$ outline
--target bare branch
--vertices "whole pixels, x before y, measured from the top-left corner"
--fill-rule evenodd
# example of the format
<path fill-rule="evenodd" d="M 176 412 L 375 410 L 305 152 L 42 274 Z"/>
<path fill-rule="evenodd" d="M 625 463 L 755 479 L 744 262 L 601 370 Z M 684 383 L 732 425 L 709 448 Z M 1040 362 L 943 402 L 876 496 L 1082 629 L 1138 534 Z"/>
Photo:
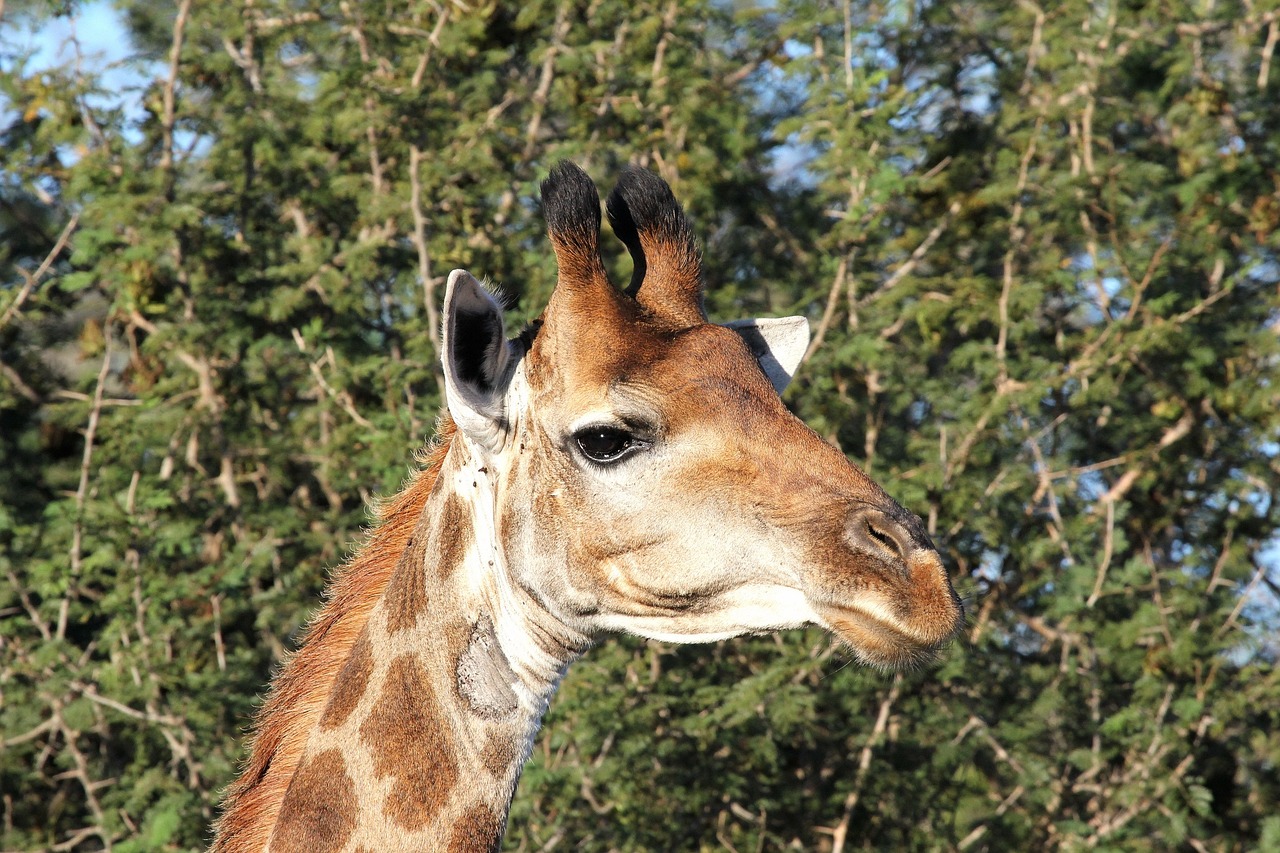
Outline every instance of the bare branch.
<path fill-rule="evenodd" d="M 176 122 L 176 89 L 185 30 L 191 6 L 191 0 L 181 0 L 174 23 L 169 59 L 168 73 L 163 90 L 161 123 L 162 135 L 162 151 L 159 167 L 166 175 L 166 197 L 172 200 L 175 183 L 172 172 L 174 145 L 174 129 Z"/>
<path fill-rule="evenodd" d="M 835 314 L 839 296 L 845 286 L 850 258 L 846 255 L 840 259 L 831 287 L 823 314 L 813 337 L 802 359 L 801 364 L 807 362 L 822 344 Z"/>
<path fill-rule="evenodd" d="M 422 189 L 420 169 L 421 161 L 421 151 L 417 145 L 410 145 L 410 160 L 409 167 L 411 186 L 411 194 L 410 203 L 414 224 L 412 241 L 418 255 L 418 272 L 423 288 L 424 307 L 426 311 L 428 334 L 434 349 L 438 352 L 440 348 L 440 335 L 438 310 L 436 306 L 435 291 L 437 284 L 432 275 L 430 254 L 427 242 L 427 225 L 422 203 Z"/>
<path fill-rule="evenodd" d="M 879 744 L 888 727 L 890 712 L 900 693 L 903 676 L 899 673 L 894 676 L 893 683 L 882 700 L 873 730 L 867 738 L 860 753 L 857 773 L 851 790 L 845 799 L 842 816 L 833 833 L 832 853 L 842 853 L 850 827 L 851 820 L 860 798 L 871 763 L 874 751 Z"/>
<path fill-rule="evenodd" d="M 20 270 L 24 275 L 25 281 L 23 286 L 0 318 L 0 329 L 4 328 L 20 310 L 22 305 L 29 296 L 32 290 L 39 282 L 47 272 L 66 246 L 69 239 L 78 224 L 80 213 L 76 212 L 71 217 L 57 239 L 53 247 L 35 271 L 29 275 Z"/>
<path fill-rule="evenodd" d="M 0 362 L 0 375 L 2 375 L 10 381 L 19 394 L 31 402 L 39 403 L 41 399 L 40 394 L 26 384 L 20 375 L 13 368 L 1 361 Z"/>
<path fill-rule="evenodd" d="M 431 49 L 439 47 L 439 37 L 449 17 L 450 7 L 446 5 L 440 9 L 439 16 L 435 26 L 426 39 L 428 48 L 424 50 L 412 77 L 411 84 L 414 89 L 420 89 L 431 55 Z"/>
<path fill-rule="evenodd" d="M 14 590 L 18 592 L 19 597 L 24 609 L 45 641 L 52 640 L 52 633 L 48 624 L 43 618 L 38 609 L 31 599 L 26 588 L 22 584 L 12 568 L 6 568 L 6 574 Z"/>
<path fill-rule="evenodd" d="M 562 2 L 558 6 L 550 44 L 547 48 L 543 58 L 538 85 L 532 95 L 533 111 L 525 131 L 525 146 L 521 157 L 527 161 L 533 156 L 546 107 L 554 74 L 554 65 L 556 57 L 563 48 L 570 24 L 569 3 Z"/>
<path fill-rule="evenodd" d="M 154 714 L 148 711 L 139 711 L 119 701 L 100 695 L 93 686 L 79 682 L 71 682 L 71 687 L 93 703 L 109 708 L 134 719 L 162 725 L 178 727 L 184 724 L 183 720 L 174 716 Z"/>
<path fill-rule="evenodd" d="M 1261 90 L 1266 88 L 1269 77 L 1271 63 L 1277 43 L 1280 38 L 1280 22 L 1274 19 L 1269 24 L 1267 39 L 1262 52 L 1257 81 L 1257 87 Z"/>
<path fill-rule="evenodd" d="M 1113 554 L 1114 526 L 1114 517 L 1115 501 L 1106 501 L 1106 525 L 1103 546 L 1103 551 L 1093 589 L 1086 602 L 1086 606 L 1091 607 L 1095 604 L 1100 596 Z"/>
<path fill-rule="evenodd" d="M 108 332 L 104 337 L 105 341 L 102 362 L 97 378 L 94 397 L 85 434 L 78 486 L 75 497 L 75 516 L 70 553 L 70 569 L 71 581 L 61 602 L 55 635 L 59 639 L 64 638 L 75 583 L 82 569 L 83 516 L 97 429 L 102 409 L 102 403 L 107 377 L 110 371 L 112 354 L 111 336 Z"/>
<path fill-rule="evenodd" d="M 50 731 L 56 728 L 56 721 L 51 717 L 46 719 L 31 729 L 23 733 L 3 740 L 3 744 L 6 749 L 33 740 Z"/>
<path fill-rule="evenodd" d="M 1013 206 L 1009 224 L 1009 247 L 1003 260 L 1002 289 L 998 302 L 999 328 L 995 351 L 997 363 L 997 389 L 1003 388 L 1009 380 L 1006 361 L 1006 354 L 1009 324 L 1008 304 L 1013 284 L 1014 258 L 1024 234 L 1021 223 L 1023 213 L 1022 196 L 1027 185 L 1030 165 L 1036 149 L 1036 144 L 1044 122 L 1043 112 L 1037 120 L 1021 159 Z"/>
<path fill-rule="evenodd" d="M 877 288 L 857 301 L 856 305 L 860 307 L 864 306 L 893 288 L 904 278 L 912 273 L 916 267 L 946 230 L 954 217 L 962 209 L 959 200 L 952 202 L 947 211 L 925 238 L 912 253 L 906 261 Z"/>

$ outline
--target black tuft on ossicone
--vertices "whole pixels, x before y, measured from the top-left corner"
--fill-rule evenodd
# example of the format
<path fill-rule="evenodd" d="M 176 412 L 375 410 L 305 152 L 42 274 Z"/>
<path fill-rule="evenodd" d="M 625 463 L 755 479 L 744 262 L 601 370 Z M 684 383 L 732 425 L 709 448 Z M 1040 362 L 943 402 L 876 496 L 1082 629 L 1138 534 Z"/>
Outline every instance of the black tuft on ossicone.
<path fill-rule="evenodd" d="M 706 315 L 702 303 L 702 273 L 700 253 L 687 217 L 667 183 L 655 174 L 637 167 L 628 166 L 606 201 L 607 214 L 616 234 L 627 247 L 633 259 L 634 271 L 628 291 L 642 307 L 676 327 L 684 327 L 706 321 Z"/>
<path fill-rule="evenodd" d="M 625 232 L 653 232 L 655 237 L 676 242 L 689 240 L 692 232 L 682 207 L 665 181 L 653 172 L 633 165 L 625 167 L 607 202 L 608 215 L 617 232 L 622 228 L 618 236 L 626 242 Z"/>
<path fill-rule="evenodd" d="M 644 234 L 650 245 L 659 245 L 682 256 L 679 260 L 697 262 L 698 251 L 691 227 L 682 207 L 665 181 L 651 171 L 628 165 L 606 202 L 607 215 L 615 234 L 626 246 L 633 259 L 634 269 L 629 292 L 634 294 L 643 280 L 649 263 L 645 256 L 640 234 Z"/>
<path fill-rule="evenodd" d="M 596 188 L 590 177 L 579 166 L 565 159 L 553 167 L 548 176 L 541 184 L 541 196 L 544 218 L 552 238 L 580 246 L 593 246 L 597 243 L 601 222 L 600 199 Z"/>
<path fill-rule="evenodd" d="M 641 171 L 627 166 L 619 183 L 615 187 L 606 200 L 606 211 L 611 227 L 615 234 L 626 247 L 633 261 L 633 271 L 631 281 L 626 291 L 630 296 L 635 296 L 645 276 L 647 267 L 645 256 L 639 237 L 638 229 L 626 196 L 623 191 L 623 185 L 632 173 Z M 654 177 L 670 194 L 670 189 L 660 178 Z M 644 175 L 652 174 L 645 171 Z"/>

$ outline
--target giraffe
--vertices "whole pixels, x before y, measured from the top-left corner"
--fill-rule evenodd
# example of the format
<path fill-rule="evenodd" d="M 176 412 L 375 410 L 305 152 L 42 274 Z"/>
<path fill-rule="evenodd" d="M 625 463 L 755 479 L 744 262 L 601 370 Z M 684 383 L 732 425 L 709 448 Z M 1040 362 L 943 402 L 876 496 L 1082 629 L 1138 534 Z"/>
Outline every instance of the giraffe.
<path fill-rule="evenodd" d="M 542 206 L 558 269 L 557 285 L 541 317 L 508 341 L 501 306 L 467 271 L 455 270 L 448 279 L 443 312 L 442 356 L 446 407 L 433 444 L 404 490 L 380 508 L 380 522 L 362 549 L 338 571 L 299 651 L 285 664 L 259 714 L 247 764 L 227 796 L 212 848 L 220 853 L 259 851 L 498 850 L 515 786 L 548 703 L 570 663 L 611 632 L 626 632 L 666 641 L 701 642 L 816 623 L 837 634 L 863 663 L 894 668 L 928 660 L 961 629 L 964 611 L 922 523 L 784 407 L 779 397 L 807 346 L 808 324 L 801 318 L 709 323 L 703 310 L 701 256 L 684 212 L 666 183 L 643 168 L 626 168 L 606 203 L 610 224 L 633 258 L 633 279 L 624 291 L 610 283 L 599 251 L 601 207 L 596 187 L 582 169 L 565 161 L 541 185 Z"/>

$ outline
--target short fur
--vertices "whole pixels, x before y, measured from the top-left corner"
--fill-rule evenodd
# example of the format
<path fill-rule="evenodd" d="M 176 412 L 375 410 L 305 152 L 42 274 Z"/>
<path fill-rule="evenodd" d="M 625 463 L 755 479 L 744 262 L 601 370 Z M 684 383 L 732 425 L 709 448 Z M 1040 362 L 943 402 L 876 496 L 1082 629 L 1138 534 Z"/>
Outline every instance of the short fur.
<path fill-rule="evenodd" d="M 390 505 L 369 545 L 334 578 L 334 593 L 263 709 L 248 768 L 231 792 L 216 851 L 262 850 L 276 827 L 276 844 L 314 851 L 341 845 L 390 849 L 498 849 L 511 797 L 544 711 L 569 664 L 603 635 L 621 630 L 665 641 L 696 642 L 814 623 L 836 630 L 869 664 L 907 665 L 929 657 L 961 628 L 964 613 L 921 523 L 786 409 L 739 332 L 702 321 L 700 260 L 683 211 L 658 177 L 629 172 L 615 195 L 615 225 L 645 268 L 635 299 L 612 287 L 599 256 L 600 202 L 593 183 L 578 167 L 561 163 L 543 186 L 543 203 L 561 275 L 537 333 L 507 343 L 500 309 L 464 269 L 451 274 L 445 302 L 445 391 L 453 417 L 427 466 Z M 597 460 L 579 438 L 598 429 L 626 432 L 636 453 L 613 460 Z M 457 362 L 492 350 L 511 360 L 483 374 Z M 372 667 L 366 658 L 360 636 L 372 638 Z M 345 762 L 341 773 L 330 759 L 333 746 Z M 465 346 L 447 345 L 461 328 Z M 480 322 L 454 322 L 460 312 Z"/>

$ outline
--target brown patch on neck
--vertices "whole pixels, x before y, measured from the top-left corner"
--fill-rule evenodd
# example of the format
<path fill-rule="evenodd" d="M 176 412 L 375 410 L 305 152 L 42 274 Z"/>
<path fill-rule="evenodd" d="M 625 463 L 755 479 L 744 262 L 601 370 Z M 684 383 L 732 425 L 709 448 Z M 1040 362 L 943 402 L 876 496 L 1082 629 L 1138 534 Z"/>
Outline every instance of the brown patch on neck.
<path fill-rule="evenodd" d="M 297 770 L 308 739 L 321 716 L 340 670 L 345 666 L 373 608 L 382 595 L 417 525 L 456 431 L 447 413 L 438 424 L 435 442 L 421 458 L 422 468 L 401 492 L 378 511 L 381 522 L 364 547 L 335 574 L 329 586 L 328 601 L 312 621 L 300 650 L 286 662 L 257 718 L 248 759 L 240 776 L 227 791 L 223 815 L 217 822 L 213 853 L 261 851 L 268 843 L 291 780 Z"/>
<path fill-rule="evenodd" d="M 471 518 L 461 500 L 456 494 L 451 493 L 446 497 L 437 529 L 454 534 L 440 540 L 436 563 L 441 579 L 445 579 L 460 567 L 466 555 L 467 547 L 474 539 Z"/>
<path fill-rule="evenodd" d="M 428 612 L 429 602 L 425 573 L 428 563 L 433 563 L 439 578 L 444 581 L 459 568 L 473 539 L 470 518 L 461 499 L 451 491 L 445 498 L 437 519 L 422 517 L 389 582 L 384 598 L 388 632 L 394 634 L 417 626 L 419 616 Z M 433 543 L 429 541 L 428 532 L 433 529 L 444 532 L 445 536 Z M 434 545 L 434 553 L 429 553 L 427 545 Z"/>
<path fill-rule="evenodd" d="M 453 748 L 446 734 L 449 726 L 421 662 L 412 655 L 404 654 L 391 663 L 380 699 L 359 731 L 372 756 L 377 777 L 394 776 L 395 781 L 384 805 L 384 813 L 399 825 L 411 830 L 421 829 L 446 806 L 458 782 L 458 767 Z"/>
<path fill-rule="evenodd" d="M 331 749 L 317 755 L 297 770 L 285 797 L 272 840 L 274 853 L 328 853 L 342 849 L 356 826 L 356 801 L 354 784 L 346 772 L 345 763 L 337 749 Z"/>
<path fill-rule="evenodd" d="M 369 631 L 367 627 L 360 636 L 335 681 L 334 690 L 322 716 L 320 723 L 322 729 L 331 729 L 342 725 L 358 704 L 364 693 L 374 665 Z"/>
<path fill-rule="evenodd" d="M 500 849 L 504 826 L 502 820 L 488 804 L 478 803 L 465 812 L 454 825 L 447 849 L 449 853 L 476 853 L 476 851 L 487 851 L 494 853 Z"/>
<path fill-rule="evenodd" d="M 388 585 L 384 598 L 384 605 L 387 622 L 387 631 L 392 634 L 415 627 L 419 615 L 427 611 L 429 603 L 423 576 L 423 568 L 426 555 L 428 520 L 424 517 L 409 542 Z"/>
<path fill-rule="evenodd" d="M 513 766 L 518 765 L 520 758 L 520 741 L 511 731 L 504 727 L 491 727 L 481 754 L 481 762 L 495 779 L 504 779 L 510 772 Z"/>

